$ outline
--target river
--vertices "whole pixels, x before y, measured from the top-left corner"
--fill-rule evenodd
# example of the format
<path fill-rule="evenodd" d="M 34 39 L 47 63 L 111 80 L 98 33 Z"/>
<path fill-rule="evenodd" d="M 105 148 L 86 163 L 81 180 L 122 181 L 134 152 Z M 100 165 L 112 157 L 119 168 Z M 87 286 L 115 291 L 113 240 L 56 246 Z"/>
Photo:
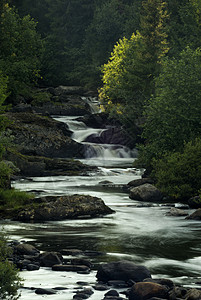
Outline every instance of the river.
<path fill-rule="evenodd" d="M 116 213 L 101 218 L 69 220 L 57 222 L 26 224 L 8 220 L 0 222 L 11 239 L 28 241 L 42 251 L 59 251 L 63 249 L 75 249 L 101 251 L 103 255 L 90 257 L 95 269 L 88 275 L 78 274 L 71 272 L 54 272 L 47 268 L 42 268 L 37 271 L 22 271 L 21 276 L 25 279 L 24 284 L 25 288 L 21 290 L 21 300 L 50 298 L 57 300 L 72 300 L 75 289 L 79 287 L 78 281 L 86 281 L 88 286 L 93 286 L 96 281 L 96 268 L 99 263 L 126 259 L 147 266 L 154 278 L 167 278 L 185 286 L 200 287 L 201 277 L 201 227 L 200 222 L 185 219 L 185 217 L 171 217 L 166 215 L 170 207 L 156 204 L 151 207 L 143 206 L 137 201 L 129 199 L 128 194 L 121 188 L 122 184 L 127 184 L 130 180 L 141 178 L 142 171 L 132 168 L 132 163 L 136 156 L 136 152 L 121 146 L 117 147 L 110 145 L 93 145 L 88 143 L 86 147 L 91 147 L 94 151 L 88 151 L 83 162 L 92 165 L 96 165 L 99 169 L 86 176 L 59 176 L 27 178 L 13 183 L 13 187 L 26 191 L 35 190 L 40 195 L 86 194 L 102 198 L 106 204 L 112 208 Z M 57 120 L 67 123 L 73 132 L 73 139 L 82 142 L 91 133 L 100 133 L 102 129 L 87 128 L 82 122 L 78 122 L 74 117 L 56 117 Z M 53 296 L 35 295 L 31 287 L 53 288 L 58 286 L 67 288 L 67 290 L 62 290 Z M 101 300 L 105 292 L 96 291 L 89 299 L 93 300 Z M 112 182 L 109 186 L 100 183 L 106 180 Z"/>

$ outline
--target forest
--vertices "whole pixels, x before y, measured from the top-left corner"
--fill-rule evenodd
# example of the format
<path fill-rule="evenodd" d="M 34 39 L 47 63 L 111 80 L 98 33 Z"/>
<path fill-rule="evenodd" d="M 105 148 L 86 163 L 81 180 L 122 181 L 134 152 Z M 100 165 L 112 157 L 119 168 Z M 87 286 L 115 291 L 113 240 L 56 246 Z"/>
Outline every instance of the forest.
<path fill-rule="evenodd" d="M 24 99 L 28 102 L 33 92 L 33 87 L 81 86 L 89 90 L 95 91 L 99 96 L 102 108 L 111 117 L 119 120 L 132 139 L 133 134 L 140 125 L 141 131 L 141 142 L 137 146 L 139 153 L 138 160 L 134 163 L 136 167 L 145 168 L 148 175 L 152 177 L 158 188 L 169 198 L 186 200 L 197 195 L 201 201 L 201 66 L 201 0 L 40 0 L 1 0 L 0 7 L 0 130 L 1 137 L 0 146 L 0 189 L 6 189 L 6 180 L 10 174 L 10 170 L 3 161 L 3 155 L 10 140 L 4 133 L 9 123 L 8 119 L 4 116 L 4 112 Z"/>

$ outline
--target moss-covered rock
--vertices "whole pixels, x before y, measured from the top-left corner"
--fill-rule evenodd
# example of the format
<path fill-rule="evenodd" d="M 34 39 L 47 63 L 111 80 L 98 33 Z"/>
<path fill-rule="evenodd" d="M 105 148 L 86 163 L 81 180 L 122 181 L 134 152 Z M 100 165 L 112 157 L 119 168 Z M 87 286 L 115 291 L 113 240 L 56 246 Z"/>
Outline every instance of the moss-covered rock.
<path fill-rule="evenodd" d="M 12 122 L 9 128 L 11 131 L 14 138 L 14 143 L 17 147 L 18 151 L 24 154 L 31 155 L 35 155 L 48 157 L 73 158 L 71 157 L 82 158 L 84 151 L 82 145 L 74 141 L 70 138 L 71 134 L 66 124 L 57 121 L 50 118 L 31 113 L 25 113 L 8 113 L 7 116 Z"/>
<path fill-rule="evenodd" d="M 21 176 L 32 176 L 30 177 L 39 176 L 52 176 L 69 175 L 67 176 L 76 175 L 82 175 L 86 174 L 91 171 L 95 170 L 97 168 L 94 166 L 89 166 L 84 164 L 77 160 L 70 159 L 50 158 L 38 156 L 32 156 L 24 155 L 15 151 L 11 150 L 6 152 L 6 158 L 11 161 L 17 166 L 19 170 L 16 175 Z"/>
<path fill-rule="evenodd" d="M 115 212 L 107 206 L 106 206 L 102 199 L 86 195 L 71 195 L 69 196 L 49 196 L 40 198 L 36 198 L 30 201 L 28 208 L 23 208 L 14 219 L 20 221 L 28 222 L 33 221 L 35 222 L 40 221 L 55 221 L 67 219 L 74 219 L 80 217 L 96 217 L 102 215 L 110 214 Z M 34 203 L 37 202 L 37 205 Z"/>

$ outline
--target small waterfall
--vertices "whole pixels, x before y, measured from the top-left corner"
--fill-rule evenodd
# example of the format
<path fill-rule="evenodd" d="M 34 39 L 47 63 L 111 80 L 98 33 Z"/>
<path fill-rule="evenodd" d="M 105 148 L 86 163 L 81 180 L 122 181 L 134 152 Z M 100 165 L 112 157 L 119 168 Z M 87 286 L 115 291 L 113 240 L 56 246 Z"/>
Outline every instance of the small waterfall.
<path fill-rule="evenodd" d="M 137 152 L 136 150 L 132 150 L 125 146 L 119 145 L 113 145 L 107 144 L 101 145 L 103 144 L 98 144 L 86 143 L 85 146 L 85 154 L 86 158 L 95 158 L 95 157 L 100 159 L 101 158 L 106 159 L 125 158 L 136 158 L 137 154 Z"/>
<path fill-rule="evenodd" d="M 97 97 L 83 97 L 85 96 L 81 97 L 81 99 L 87 103 L 91 109 L 91 113 L 93 114 L 98 113 L 100 113 L 100 103 Z"/>
<path fill-rule="evenodd" d="M 74 132 L 72 136 L 72 140 L 73 139 L 78 142 L 84 142 L 87 137 L 93 134 L 96 134 L 98 136 L 102 131 L 103 133 L 104 129 L 97 129 L 91 128 L 85 127 L 87 128 L 82 128 L 84 129 L 74 131 Z"/>
<path fill-rule="evenodd" d="M 120 164 L 126 165 L 130 165 L 137 156 L 137 149 L 130 149 L 127 147 L 120 144 L 102 143 L 101 134 L 109 129 L 93 128 L 87 127 L 85 123 L 81 121 L 79 121 L 77 116 L 73 117 L 66 116 L 64 117 L 56 117 L 55 119 L 63 122 L 67 124 L 69 128 L 72 132 L 72 139 L 84 145 L 84 149 L 85 163 L 99 166 L 112 163 L 113 165 Z M 92 136 L 95 138 L 95 142 L 88 142 L 87 138 Z M 97 98 L 94 102 L 94 111 L 97 112 L 98 106 L 96 102 Z M 84 97 L 85 102 L 87 98 L 91 104 L 91 98 Z M 98 141 L 100 136 L 100 142 Z"/>

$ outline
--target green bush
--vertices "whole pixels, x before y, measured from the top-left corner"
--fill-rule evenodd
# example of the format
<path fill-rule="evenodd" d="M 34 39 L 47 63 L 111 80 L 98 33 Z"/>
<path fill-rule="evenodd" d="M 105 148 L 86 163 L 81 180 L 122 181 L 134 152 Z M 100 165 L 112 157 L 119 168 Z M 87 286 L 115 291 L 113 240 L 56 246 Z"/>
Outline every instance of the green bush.
<path fill-rule="evenodd" d="M 193 142 L 186 143 L 184 147 L 183 152 L 175 152 L 164 156 L 164 158 L 158 160 L 154 159 L 152 175 L 156 181 L 157 186 L 161 191 L 167 195 L 175 199 L 187 199 L 193 196 L 199 195 L 201 187 L 201 163 L 201 139 L 197 139 Z"/>
<path fill-rule="evenodd" d="M 9 188 L 10 184 L 10 175 L 12 174 L 12 170 L 11 169 L 5 162 L 1 161 L 0 162 L 0 189 L 4 189 Z"/>
<path fill-rule="evenodd" d="M 27 200 L 35 198 L 33 194 L 18 190 L 14 189 L 4 190 L 5 189 L 0 189 L 0 206 L 4 206 L 2 207 L 7 208 L 17 209 L 27 204 Z"/>
<path fill-rule="evenodd" d="M 18 270 L 15 267 L 8 259 L 8 258 L 11 254 L 11 250 L 7 245 L 7 241 L 4 235 L 1 232 L 0 237 L 0 298 L 3 299 L 15 300 L 19 298 L 18 291 L 18 290 L 21 285 L 21 279 L 18 274 Z"/>

